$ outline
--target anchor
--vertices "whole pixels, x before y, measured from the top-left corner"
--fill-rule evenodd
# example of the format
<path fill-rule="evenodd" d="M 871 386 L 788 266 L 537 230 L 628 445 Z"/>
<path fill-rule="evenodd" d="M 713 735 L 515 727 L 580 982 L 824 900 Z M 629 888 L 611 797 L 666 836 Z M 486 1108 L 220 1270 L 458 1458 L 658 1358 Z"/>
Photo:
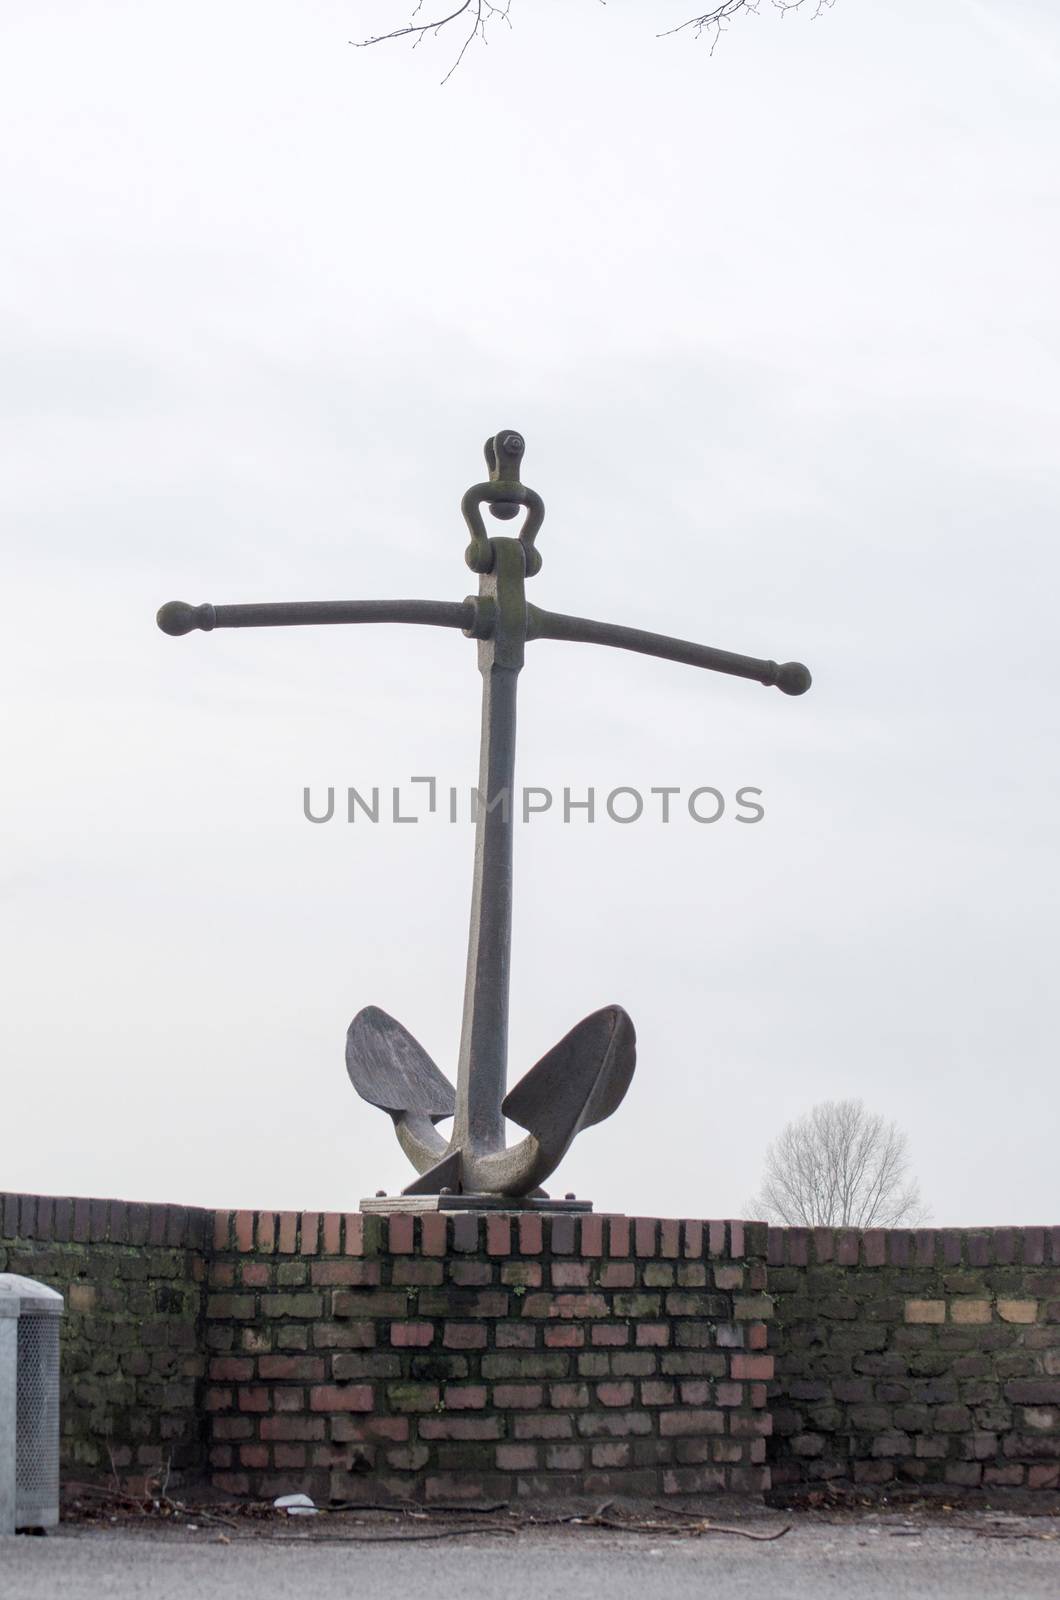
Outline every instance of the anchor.
<path fill-rule="evenodd" d="M 481 746 L 468 955 L 456 1091 L 420 1043 L 395 1019 L 372 1005 L 361 1010 L 348 1027 L 346 1070 L 358 1095 L 391 1116 L 399 1143 L 419 1175 L 403 1192 L 408 1206 L 504 1205 L 552 1206 L 542 1188 L 580 1131 L 611 1116 L 626 1094 L 637 1062 L 633 1022 L 619 1005 L 608 1005 L 579 1021 L 506 1095 L 513 876 L 512 798 L 515 762 L 517 684 L 528 642 L 543 639 L 598 644 L 625 649 L 759 682 L 793 696 L 805 693 L 812 679 L 802 663 L 758 659 L 636 629 L 547 611 L 526 601 L 525 583 L 542 568 L 536 541 L 545 513 L 541 497 L 520 480 L 525 441 L 515 430 L 502 430 L 485 443 L 488 479 L 469 488 L 460 505 L 470 537 L 464 560 L 479 577 L 478 594 L 455 603 L 414 600 L 198 605 L 170 601 L 157 612 L 158 626 L 170 636 L 230 627 L 393 622 L 457 628 L 477 643 L 482 686 Z M 502 522 L 527 513 L 517 537 L 488 536 L 482 507 Z M 506 1146 L 505 1118 L 527 1131 L 524 1140 Z M 386 1209 L 403 1204 L 382 1198 L 361 1208 Z M 453 1118 L 452 1134 L 444 1139 L 436 1124 Z"/>

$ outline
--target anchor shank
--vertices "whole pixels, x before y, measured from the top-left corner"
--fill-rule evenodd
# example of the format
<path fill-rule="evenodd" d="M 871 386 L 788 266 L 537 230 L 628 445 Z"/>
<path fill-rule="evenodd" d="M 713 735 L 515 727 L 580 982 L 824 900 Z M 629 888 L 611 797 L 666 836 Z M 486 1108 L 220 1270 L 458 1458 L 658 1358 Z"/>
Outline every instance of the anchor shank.
<path fill-rule="evenodd" d="M 504 1118 L 500 1107 L 506 1090 L 513 875 L 513 789 L 515 758 L 517 681 L 522 664 L 526 625 L 524 550 L 516 539 L 494 538 L 494 568 L 480 578 L 478 614 L 491 633 L 479 641 L 479 668 L 483 678 L 480 762 L 468 955 L 452 1146 L 473 1156 L 500 1150 L 504 1145 Z"/>

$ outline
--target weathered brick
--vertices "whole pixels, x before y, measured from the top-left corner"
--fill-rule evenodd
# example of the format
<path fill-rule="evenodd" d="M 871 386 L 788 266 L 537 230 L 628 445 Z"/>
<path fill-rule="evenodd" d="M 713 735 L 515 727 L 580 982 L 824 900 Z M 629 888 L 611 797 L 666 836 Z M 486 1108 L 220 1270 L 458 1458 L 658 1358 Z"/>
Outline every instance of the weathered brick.
<path fill-rule="evenodd" d="M 950 1307 L 951 1321 L 957 1324 L 976 1325 L 989 1323 L 992 1319 L 992 1308 L 989 1300 L 982 1300 L 958 1298 L 952 1301 Z"/>
<path fill-rule="evenodd" d="M 774 1356 L 765 1354 L 754 1354 L 734 1353 L 730 1358 L 729 1364 L 730 1376 L 735 1380 L 761 1379 L 767 1381 L 773 1377 L 774 1365 Z"/>
<path fill-rule="evenodd" d="M 351 1384 L 346 1386 L 332 1385 L 316 1385 L 310 1389 L 310 1407 L 313 1412 L 338 1412 L 342 1411 L 365 1412 L 372 1410 L 374 1402 L 372 1385 L 366 1384 Z M 388 1402 L 397 1409 L 415 1409 L 397 1405 L 393 1397 L 394 1385 L 388 1389 Z M 433 1403 L 437 1403 L 437 1390 L 435 1390 Z M 416 1386 L 408 1385 L 409 1390 Z"/>
<path fill-rule="evenodd" d="M 696 1408 L 682 1408 L 669 1411 L 662 1411 L 659 1415 L 659 1429 L 661 1437 L 719 1434 L 725 1430 L 725 1414 L 719 1410 Z"/>
<path fill-rule="evenodd" d="M 946 1303 L 943 1299 L 910 1299 L 905 1301 L 904 1314 L 906 1323 L 925 1324 L 936 1324 L 945 1322 Z"/>
<path fill-rule="evenodd" d="M 432 1343 L 434 1335 L 433 1323 L 404 1321 L 390 1323 L 390 1343 L 397 1348 L 424 1348 Z"/>
<path fill-rule="evenodd" d="M 998 1314 L 1002 1321 L 1010 1323 L 1024 1324 L 1033 1323 L 1037 1316 L 1037 1301 L 1026 1299 L 999 1299 L 997 1305 Z"/>

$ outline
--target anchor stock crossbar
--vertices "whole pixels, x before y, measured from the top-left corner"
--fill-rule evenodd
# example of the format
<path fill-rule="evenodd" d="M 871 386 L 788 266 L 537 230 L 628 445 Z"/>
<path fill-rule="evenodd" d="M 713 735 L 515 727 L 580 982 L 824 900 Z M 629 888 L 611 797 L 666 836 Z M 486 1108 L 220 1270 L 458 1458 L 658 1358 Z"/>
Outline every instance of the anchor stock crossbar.
<path fill-rule="evenodd" d="M 437 1197 L 437 1204 L 531 1202 L 581 1129 L 608 1117 L 625 1096 L 635 1065 L 634 1025 L 621 1007 L 610 1005 L 583 1019 L 506 1094 L 512 891 L 512 820 L 510 808 L 487 803 L 514 786 L 517 681 L 527 642 L 539 639 L 606 645 L 775 686 L 789 696 L 805 693 L 812 679 L 803 664 L 755 658 L 632 628 L 552 612 L 527 603 L 524 584 L 542 565 L 535 541 L 544 517 L 543 501 L 519 479 L 524 440 L 506 429 L 485 445 L 490 479 L 467 490 L 461 507 L 471 538 L 464 559 L 479 576 L 479 593 L 460 602 L 401 600 L 200 605 L 170 602 L 158 611 L 158 627 L 172 635 L 226 628 L 372 623 L 405 623 L 458 629 L 478 642 L 478 663 L 483 682 L 479 793 L 488 797 L 477 816 L 467 972 L 456 1090 L 408 1030 L 374 1006 L 355 1016 L 347 1035 L 347 1069 L 358 1094 L 390 1114 L 403 1149 L 420 1175 L 404 1194 Z M 528 513 L 517 538 L 487 537 L 480 508 L 485 504 L 501 520 Z M 505 1118 L 527 1129 L 527 1137 L 509 1149 L 505 1141 Z M 452 1116 L 455 1126 L 446 1140 L 435 1125 Z"/>

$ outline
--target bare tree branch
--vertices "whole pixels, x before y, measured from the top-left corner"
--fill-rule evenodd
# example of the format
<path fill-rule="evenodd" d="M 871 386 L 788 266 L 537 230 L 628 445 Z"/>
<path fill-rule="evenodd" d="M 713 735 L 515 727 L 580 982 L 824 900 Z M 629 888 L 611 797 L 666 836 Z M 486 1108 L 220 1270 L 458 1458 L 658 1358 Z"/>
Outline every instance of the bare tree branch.
<path fill-rule="evenodd" d="M 423 0 L 416 0 L 409 24 L 365 39 L 348 41 L 356 48 L 363 48 L 404 37 L 412 37 L 414 49 L 429 32 L 436 36 L 442 29 L 464 17 L 469 19 L 470 27 L 456 58 L 441 82 L 446 83 L 461 63 L 467 50 L 476 37 L 487 43 L 487 24 L 493 20 L 499 20 L 511 27 L 509 14 L 512 0 L 466 0 L 447 15 L 422 23 L 416 21 L 423 8 Z"/>
<path fill-rule="evenodd" d="M 758 14 L 760 10 L 761 0 L 723 0 L 723 2 L 698 15 L 660 33 L 655 37 L 666 38 L 690 30 L 696 39 L 708 30 L 713 34 L 709 54 L 713 54 L 727 21 L 741 11 Z M 802 8 L 807 0 L 769 0 L 772 8 L 784 13 Z M 832 8 L 836 0 L 815 0 L 812 20 L 816 20 L 824 10 Z"/>
<path fill-rule="evenodd" d="M 859 1100 L 821 1102 L 802 1118 L 787 1125 L 767 1151 L 763 1181 L 759 1194 L 748 1203 L 749 1214 L 777 1224 L 812 1226 L 892 1227 L 917 1225 L 926 1215 L 917 1184 L 908 1177 L 907 1137 L 893 1124 L 866 1110 Z"/>
<path fill-rule="evenodd" d="M 408 24 L 362 39 L 349 41 L 354 47 L 363 48 L 402 38 L 411 38 L 414 49 L 429 34 L 436 36 L 443 29 L 465 17 L 469 27 L 456 59 L 441 82 L 447 82 L 476 38 L 488 44 L 487 29 L 489 22 L 501 21 L 511 27 L 510 12 L 513 0 L 465 0 L 447 14 L 422 22 L 416 20 L 422 15 L 424 0 L 416 0 Z M 758 15 L 763 0 L 723 0 L 719 4 L 656 35 L 663 39 L 689 31 L 698 39 L 705 31 L 711 34 L 710 52 L 712 56 L 729 19 L 742 11 Z M 813 3 L 812 21 L 834 5 L 835 0 L 769 0 L 770 6 L 783 14 Z"/>

